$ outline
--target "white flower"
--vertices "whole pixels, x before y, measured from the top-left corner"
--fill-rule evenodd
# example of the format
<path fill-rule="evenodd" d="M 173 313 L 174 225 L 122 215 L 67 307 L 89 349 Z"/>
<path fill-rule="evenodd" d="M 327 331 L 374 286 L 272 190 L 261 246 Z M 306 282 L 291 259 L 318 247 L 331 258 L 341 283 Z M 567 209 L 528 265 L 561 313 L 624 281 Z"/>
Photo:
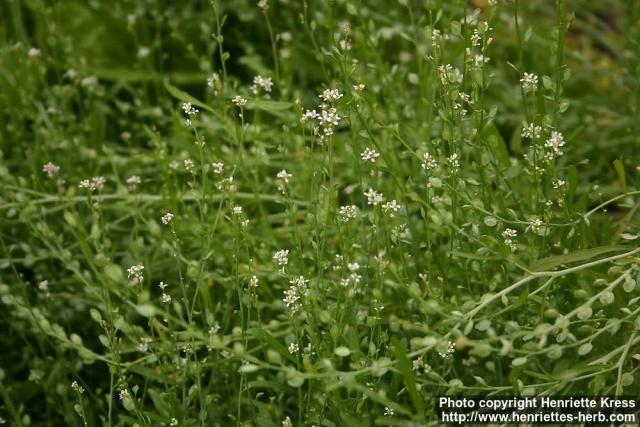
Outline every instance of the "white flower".
<path fill-rule="evenodd" d="M 285 170 L 280 170 L 282 171 L 278 172 L 276 176 L 277 178 L 285 183 L 289 183 L 290 179 L 292 178 L 292 174 L 289 173 Z"/>
<path fill-rule="evenodd" d="M 509 228 L 506 228 L 502 233 L 502 238 L 503 236 L 505 245 L 509 246 L 512 251 L 514 251 L 517 249 L 517 245 L 514 241 L 513 239 L 518 236 L 517 235 L 517 231 L 513 229 Z"/>
<path fill-rule="evenodd" d="M 352 86 L 352 90 L 355 92 L 360 92 L 364 91 L 366 87 L 365 84 L 361 83 L 360 84 L 356 84 Z"/>
<path fill-rule="evenodd" d="M 341 98 L 344 95 L 337 89 L 327 89 L 323 91 L 323 92 L 320 96 L 320 98 L 326 102 L 331 103 Z"/>
<path fill-rule="evenodd" d="M 301 118 L 301 122 L 306 122 L 310 120 L 315 120 L 319 118 L 319 114 L 314 110 L 308 110 L 308 109 L 302 114 Z"/>
<path fill-rule="evenodd" d="M 164 225 L 168 225 L 172 220 L 174 217 L 175 216 L 171 213 L 169 212 L 167 213 L 161 217 L 161 221 Z"/>
<path fill-rule="evenodd" d="M 242 108 L 243 107 L 248 103 L 247 99 L 242 97 L 238 95 L 233 98 L 232 101 L 235 105 Z"/>
<path fill-rule="evenodd" d="M 459 159 L 459 155 L 456 153 L 454 153 L 446 159 L 449 164 L 453 173 L 455 173 L 459 171 L 460 166 Z"/>
<path fill-rule="evenodd" d="M 172 417 L 169 425 L 172 427 L 178 426 L 178 422 L 177 418 L 173 417 Z"/>
<path fill-rule="evenodd" d="M 364 161 L 368 161 L 372 163 L 375 163 L 377 159 L 380 155 L 375 149 L 367 148 L 361 153 L 361 159 Z"/>
<path fill-rule="evenodd" d="M 282 422 L 282 427 L 293 427 L 293 424 L 289 416 L 287 416 Z"/>
<path fill-rule="evenodd" d="M 193 160 L 189 159 L 185 159 L 183 163 L 185 168 L 189 173 L 193 173 L 195 165 Z"/>
<path fill-rule="evenodd" d="M 48 287 L 49 283 L 48 280 L 43 280 L 38 283 L 38 288 L 43 291 L 48 291 Z"/>
<path fill-rule="evenodd" d="M 427 171 L 435 169 L 437 167 L 437 163 L 434 157 L 428 152 L 424 152 L 422 157 L 422 161 L 421 165 L 423 169 L 427 170 Z"/>
<path fill-rule="evenodd" d="M 120 389 L 119 396 L 120 400 L 122 400 L 130 395 L 127 389 L 122 389 L 121 391 Z"/>
<path fill-rule="evenodd" d="M 556 179 L 552 181 L 552 184 L 553 188 L 557 190 L 565 186 L 566 185 L 566 181 L 558 179 Z"/>
<path fill-rule="evenodd" d="M 375 206 L 383 202 L 384 200 L 384 196 L 380 193 L 378 193 L 371 188 L 366 192 L 363 194 L 367 197 L 367 201 L 369 205 L 371 205 Z"/>
<path fill-rule="evenodd" d="M 260 9 L 266 10 L 268 7 L 268 0 L 260 0 L 257 4 Z"/>
<path fill-rule="evenodd" d="M 89 179 L 91 180 L 87 179 L 81 181 L 79 185 L 80 188 L 84 188 L 88 189 L 92 192 L 97 190 L 98 191 L 102 190 L 106 181 L 104 177 L 100 176 L 99 176 Z"/>
<path fill-rule="evenodd" d="M 212 75 L 208 77 L 207 81 L 207 85 L 210 87 L 215 89 L 218 84 L 220 83 L 220 79 L 218 74 L 217 73 L 213 73 Z"/>
<path fill-rule="evenodd" d="M 298 353 L 299 351 L 299 345 L 296 343 L 290 343 L 288 347 L 288 349 L 289 353 L 294 354 Z"/>
<path fill-rule="evenodd" d="M 348 263 L 347 266 L 348 269 L 353 272 L 358 270 L 360 267 L 359 263 L 355 262 L 353 263 Z"/>
<path fill-rule="evenodd" d="M 224 164 L 221 162 L 214 162 L 210 165 L 212 166 L 212 170 L 214 174 L 220 174 L 222 173 L 224 168 Z"/>
<path fill-rule="evenodd" d="M 535 218 L 530 221 L 530 226 L 533 232 L 535 233 L 539 233 L 541 229 L 544 224 L 542 220 L 538 218 Z"/>
<path fill-rule="evenodd" d="M 341 206 L 339 210 L 339 214 L 343 223 L 345 223 L 349 222 L 349 220 L 356 218 L 358 212 L 358 208 L 354 205 L 351 205 L 347 206 Z"/>
<path fill-rule="evenodd" d="M 544 145 L 548 150 L 544 157 L 548 160 L 552 160 L 563 155 L 563 151 L 561 149 L 565 144 L 564 138 L 561 133 L 553 130 L 551 134 L 547 140 Z"/>
<path fill-rule="evenodd" d="M 132 175 L 134 176 L 131 176 L 126 179 L 126 183 L 128 184 L 128 188 L 130 191 L 134 191 L 137 187 L 137 186 L 141 184 L 142 181 L 140 177 L 136 175 Z"/>
<path fill-rule="evenodd" d="M 289 183 L 291 178 L 292 178 L 292 174 L 289 173 L 285 170 L 281 170 L 281 171 L 277 173 L 276 178 L 278 182 L 278 190 L 282 193 L 284 194 L 286 189 L 286 184 L 288 184 Z"/>
<path fill-rule="evenodd" d="M 49 162 L 45 164 L 44 163 L 42 170 L 46 173 L 49 178 L 52 178 L 59 172 L 60 168 L 58 165 L 51 163 L 53 162 Z"/>
<path fill-rule="evenodd" d="M 259 281 L 257 276 L 253 274 L 249 281 L 249 286 L 255 288 L 257 288 L 259 285 Z"/>
<path fill-rule="evenodd" d="M 523 90 L 526 92 L 534 92 L 537 90 L 538 82 L 538 76 L 532 73 L 528 73 L 526 71 L 520 81 L 522 85 Z"/>
<path fill-rule="evenodd" d="M 452 358 L 453 353 L 455 353 L 455 349 L 456 345 L 453 341 L 449 341 L 446 350 L 443 352 L 438 352 L 439 355 L 444 359 L 448 359 Z"/>
<path fill-rule="evenodd" d="M 198 112 L 199 111 L 195 108 L 194 108 L 192 104 L 188 102 L 186 102 L 182 104 L 182 108 L 185 114 L 189 115 L 188 116 L 197 114 Z"/>
<path fill-rule="evenodd" d="M 288 263 L 288 258 L 289 250 L 279 250 L 273 253 L 272 259 L 280 266 L 286 266 Z"/>
<path fill-rule="evenodd" d="M 160 299 L 162 303 L 166 304 L 170 304 L 172 300 L 171 296 L 170 295 L 163 292 L 161 295 Z"/>
<path fill-rule="evenodd" d="M 388 213 L 390 213 L 390 217 L 394 217 L 397 212 L 399 211 L 401 206 L 395 201 L 397 200 L 391 200 L 383 205 L 383 210 Z"/>
<path fill-rule="evenodd" d="M 271 92 L 273 85 L 272 79 L 269 77 L 264 77 L 260 75 L 256 75 L 253 80 L 253 84 L 250 89 L 254 95 L 258 95 L 260 89 L 264 90 L 267 94 Z"/>
<path fill-rule="evenodd" d="M 243 211 L 243 210 L 242 206 L 236 205 L 232 207 L 232 213 L 235 215 L 241 215 Z"/>
<path fill-rule="evenodd" d="M 144 279 L 142 272 L 144 270 L 144 266 L 142 265 L 133 265 L 127 269 L 128 277 L 130 280 L 130 284 L 132 285 L 136 285 L 142 283 Z"/>
<path fill-rule="evenodd" d="M 392 408 L 386 407 L 384 409 L 384 416 L 393 416 L 394 414 L 394 410 Z"/>
<path fill-rule="evenodd" d="M 527 126 L 523 127 L 522 132 L 522 137 L 524 138 L 535 139 L 539 139 L 541 135 L 542 130 L 541 126 L 533 124 L 534 123 L 529 123 Z"/>
<path fill-rule="evenodd" d="M 30 57 L 36 57 L 40 55 L 40 50 L 36 48 L 33 47 L 28 50 L 27 55 Z"/>

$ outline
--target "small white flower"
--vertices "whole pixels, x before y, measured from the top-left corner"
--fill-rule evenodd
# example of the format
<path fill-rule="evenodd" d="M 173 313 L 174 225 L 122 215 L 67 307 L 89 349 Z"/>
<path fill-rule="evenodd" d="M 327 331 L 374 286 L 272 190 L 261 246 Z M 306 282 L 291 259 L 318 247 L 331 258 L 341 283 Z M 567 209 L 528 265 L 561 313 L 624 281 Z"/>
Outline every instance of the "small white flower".
<path fill-rule="evenodd" d="M 91 180 L 87 179 L 81 181 L 79 185 L 80 188 L 84 188 L 88 189 L 92 192 L 97 190 L 98 191 L 102 190 L 106 181 L 104 177 L 100 176 L 99 176 L 89 179 Z"/>
<path fill-rule="evenodd" d="M 134 176 L 131 176 L 126 179 L 126 183 L 128 184 L 128 188 L 130 191 L 134 191 L 137 187 L 137 186 L 141 184 L 142 181 L 140 177 L 136 175 L 132 175 Z"/>
<path fill-rule="evenodd" d="M 323 92 L 320 96 L 320 98 L 326 102 L 331 103 L 339 99 L 344 95 L 337 89 L 327 89 L 323 91 Z"/>
<path fill-rule="evenodd" d="M 195 108 L 194 108 L 192 104 L 188 102 L 186 102 L 182 104 L 182 108 L 185 114 L 189 115 L 188 116 L 197 114 L 198 112 L 199 111 Z"/>
<path fill-rule="evenodd" d="M 220 174 L 223 172 L 224 168 L 224 164 L 221 162 L 214 162 L 210 165 L 212 166 L 212 170 L 214 174 Z"/>
<path fill-rule="evenodd" d="M 169 425 L 172 427 L 178 426 L 178 422 L 177 418 L 173 417 L 172 417 Z"/>
<path fill-rule="evenodd" d="M 384 409 L 384 416 L 393 416 L 394 414 L 394 410 L 392 408 L 386 407 Z"/>
<path fill-rule="evenodd" d="M 566 185 L 566 181 L 558 179 L 556 179 L 552 181 L 552 184 L 553 188 L 557 190 L 560 189 Z"/>
<path fill-rule="evenodd" d="M 249 281 L 249 286 L 255 288 L 257 288 L 259 285 L 259 281 L 257 276 L 253 274 Z"/>
<path fill-rule="evenodd" d="M 171 213 L 169 212 L 167 213 L 161 217 L 161 221 L 164 225 L 168 225 L 172 220 L 174 217 L 175 216 Z"/>
<path fill-rule="evenodd" d="M 422 156 L 422 162 L 421 164 L 422 168 L 428 171 L 435 169 L 437 167 L 437 163 L 434 157 L 428 152 L 424 152 Z"/>
<path fill-rule="evenodd" d="M 390 217 L 394 217 L 397 212 L 399 211 L 401 206 L 395 201 L 397 200 L 391 200 L 383 205 L 383 210 L 387 213 L 389 213 Z"/>
<path fill-rule="evenodd" d="M 129 396 L 129 391 L 126 389 L 122 389 L 121 391 L 120 389 L 119 396 L 120 400 L 122 400 L 127 397 Z"/>
<path fill-rule="evenodd" d="M 357 217 L 358 209 L 355 205 L 350 205 L 346 206 L 341 206 L 339 210 L 339 214 L 343 223 L 346 223 L 353 219 Z"/>
<path fill-rule="evenodd" d="M 527 126 L 523 127 L 522 132 L 522 137 L 524 138 L 535 139 L 539 139 L 541 135 L 542 130 L 541 126 L 533 124 L 534 123 L 529 123 Z"/>
<path fill-rule="evenodd" d="M 238 95 L 233 98 L 232 101 L 235 105 L 242 108 L 243 107 L 248 103 L 247 99 L 242 97 Z"/>
<path fill-rule="evenodd" d="M 235 215 L 241 215 L 243 211 L 243 210 L 242 206 L 236 205 L 232 207 L 232 213 Z"/>
<path fill-rule="evenodd" d="M 258 95 L 260 90 L 264 90 L 264 92 L 268 94 L 272 91 L 273 83 L 271 77 L 264 77 L 260 75 L 256 75 L 253 80 L 253 84 L 250 89 L 254 95 Z"/>
<path fill-rule="evenodd" d="M 522 85 L 523 90 L 526 92 L 532 92 L 532 93 L 536 91 L 538 86 L 538 76 L 532 73 L 528 73 L 526 71 L 520 81 Z"/>
<path fill-rule="evenodd" d="M 453 173 L 457 173 L 459 170 L 460 166 L 459 159 L 459 155 L 456 153 L 454 153 L 446 159 Z"/>
<path fill-rule="evenodd" d="M 360 84 L 356 84 L 352 86 L 352 90 L 355 92 L 360 92 L 364 91 L 366 87 L 365 84 L 361 83 Z"/>
<path fill-rule="evenodd" d="M 367 204 L 375 206 L 384 202 L 384 196 L 380 193 L 378 193 L 371 188 L 366 192 L 364 194 L 367 198 Z"/>
<path fill-rule="evenodd" d="M 189 173 L 193 173 L 194 171 L 195 165 L 194 161 L 190 159 L 186 159 L 183 163 L 185 168 Z"/>
<path fill-rule="evenodd" d="M 142 273 L 144 269 L 144 265 L 133 265 L 127 269 L 128 277 L 130 279 L 130 283 L 131 285 L 135 285 L 139 284 L 143 282 L 144 278 Z"/>
<path fill-rule="evenodd" d="M 257 4 L 260 9 L 266 10 L 268 7 L 268 0 L 260 0 Z"/>
<path fill-rule="evenodd" d="M 377 159 L 380 155 L 375 149 L 367 148 L 361 153 L 361 159 L 364 161 L 368 161 L 372 163 L 375 163 Z"/>
<path fill-rule="evenodd" d="M 288 349 L 289 353 L 294 354 L 298 353 L 299 351 L 299 345 L 296 343 L 290 343 L 288 347 Z"/>
<path fill-rule="evenodd" d="M 53 162 L 49 162 L 45 164 L 44 163 L 42 171 L 46 173 L 49 178 L 53 178 L 60 170 L 60 168 L 58 165 L 51 163 Z"/>
<path fill-rule="evenodd" d="M 444 359 L 448 359 L 452 358 L 453 353 L 455 353 L 455 349 L 456 345 L 453 341 L 449 341 L 446 350 L 443 352 L 438 352 L 439 355 Z"/>
<path fill-rule="evenodd" d="M 289 250 L 279 250 L 273 253 L 272 259 L 280 266 L 285 266 L 288 264 L 288 260 Z"/>
<path fill-rule="evenodd" d="M 551 134 L 543 146 L 548 150 L 544 157 L 548 160 L 552 160 L 563 155 L 562 147 L 564 147 L 565 143 L 563 135 L 559 132 L 553 130 Z"/>
<path fill-rule="evenodd" d="M 505 245 L 509 246 L 512 251 L 514 251 L 517 249 L 517 245 L 514 241 L 513 239 L 518 236 L 517 235 L 517 231 L 513 229 L 509 228 L 506 228 L 502 233 L 502 238 L 503 236 Z"/>
<path fill-rule="evenodd" d="M 43 280 L 38 283 L 38 288 L 43 291 L 48 291 L 48 287 L 49 283 L 48 280 Z"/>

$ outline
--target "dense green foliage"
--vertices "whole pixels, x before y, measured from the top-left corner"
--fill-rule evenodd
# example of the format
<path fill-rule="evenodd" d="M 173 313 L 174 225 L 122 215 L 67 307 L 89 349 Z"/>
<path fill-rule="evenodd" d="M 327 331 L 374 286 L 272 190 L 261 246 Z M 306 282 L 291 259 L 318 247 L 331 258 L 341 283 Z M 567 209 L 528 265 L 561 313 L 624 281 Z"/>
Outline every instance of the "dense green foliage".
<path fill-rule="evenodd" d="M 285 0 L 162 0 L 1 0 L 0 17 L 0 420 L 14 426 L 146 426 L 437 425 L 432 398 L 438 395 L 638 395 L 640 391 L 640 178 L 640 1 Z"/>

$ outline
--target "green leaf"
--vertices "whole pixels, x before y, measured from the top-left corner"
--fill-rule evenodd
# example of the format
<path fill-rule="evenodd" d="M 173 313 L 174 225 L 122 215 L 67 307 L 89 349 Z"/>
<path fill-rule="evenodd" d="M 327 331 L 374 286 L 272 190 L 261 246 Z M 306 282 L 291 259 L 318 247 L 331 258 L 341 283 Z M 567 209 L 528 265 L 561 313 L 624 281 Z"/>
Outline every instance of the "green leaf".
<path fill-rule="evenodd" d="M 605 246 L 575 251 L 567 254 L 551 256 L 539 260 L 528 267 L 528 271 L 535 272 L 548 271 L 560 265 L 586 260 L 587 260 L 596 256 L 612 252 L 616 252 L 628 250 L 628 246 L 618 245 L 613 245 L 611 246 Z"/>
<path fill-rule="evenodd" d="M 408 359 L 403 345 L 398 341 L 396 337 L 393 337 L 392 342 L 395 349 L 396 356 L 398 363 L 398 367 L 401 373 L 404 378 L 406 387 L 409 394 L 418 413 L 422 416 L 425 410 L 423 401 L 420 397 L 417 390 L 415 378 L 409 359 Z"/>
<path fill-rule="evenodd" d="M 615 168 L 618 175 L 619 180 L 622 186 L 624 193 L 627 193 L 626 178 L 623 161 L 621 157 L 620 159 L 616 159 L 613 163 Z"/>
<path fill-rule="evenodd" d="M 252 100 L 248 102 L 248 108 L 256 107 L 255 108 L 270 112 L 282 111 L 291 108 L 293 104 L 289 102 L 281 101 L 261 100 L 255 99 L 257 100 Z"/>
<path fill-rule="evenodd" d="M 170 94 L 175 98 L 179 100 L 184 102 L 188 102 L 192 104 L 215 114 L 217 113 L 213 108 L 189 94 L 168 83 L 165 83 L 165 87 Z"/>
<path fill-rule="evenodd" d="M 165 397 L 165 393 L 160 393 L 152 388 L 148 388 L 147 391 L 158 413 L 164 417 L 169 417 L 171 413 L 171 405 L 166 401 Z"/>
<path fill-rule="evenodd" d="M 261 340 L 269 347 L 277 351 L 280 355 L 294 363 L 298 363 L 297 362 L 296 358 L 291 355 L 288 351 L 286 347 L 278 341 L 270 334 L 266 331 L 262 329 L 258 328 L 252 328 L 247 331 L 249 335 Z"/>

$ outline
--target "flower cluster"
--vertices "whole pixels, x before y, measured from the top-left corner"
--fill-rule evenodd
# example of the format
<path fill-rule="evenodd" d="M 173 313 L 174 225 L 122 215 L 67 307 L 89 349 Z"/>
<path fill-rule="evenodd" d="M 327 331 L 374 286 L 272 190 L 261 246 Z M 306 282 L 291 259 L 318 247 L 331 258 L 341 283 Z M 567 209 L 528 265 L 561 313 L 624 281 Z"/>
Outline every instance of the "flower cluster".
<path fill-rule="evenodd" d="M 172 220 L 174 217 L 174 215 L 172 213 L 168 212 L 166 214 L 161 217 L 161 221 L 164 225 L 168 225 Z"/>
<path fill-rule="evenodd" d="M 101 191 L 104 187 L 106 180 L 103 176 L 99 176 L 88 179 L 82 180 L 79 184 L 79 188 L 83 188 L 88 189 L 92 192 L 95 191 Z"/>
<path fill-rule="evenodd" d="M 303 123 L 315 120 L 316 122 L 316 126 L 314 126 L 314 134 L 318 135 L 321 141 L 323 141 L 334 133 L 334 129 L 338 126 L 342 118 L 337 112 L 337 110 L 332 104 L 344 95 L 337 89 L 326 89 L 320 96 L 324 103 L 320 105 L 320 114 L 315 110 L 306 110 L 302 115 L 301 120 Z"/>
<path fill-rule="evenodd" d="M 342 222 L 346 223 L 353 219 L 357 217 L 358 210 L 357 206 L 353 205 L 348 205 L 346 206 L 341 206 L 339 210 L 339 214 Z"/>
<path fill-rule="evenodd" d="M 136 285 L 141 284 L 144 280 L 143 274 L 142 273 L 144 269 L 144 265 L 133 265 L 127 269 L 128 277 L 130 281 L 130 285 Z"/>
<path fill-rule="evenodd" d="M 380 153 L 375 150 L 376 149 L 366 148 L 361 154 L 361 159 L 366 162 L 368 162 L 375 163 L 380 155 Z"/>
<path fill-rule="evenodd" d="M 538 83 L 538 76 L 532 73 L 525 72 L 520 80 L 524 92 L 529 93 L 533 93 L 537 91 Z"/>
<path fill-rule="evenodd" d="M 256 75 L 253 80 L 253 83 L 250 89 L 253 94 L 257 96 L 261 92 L 259 91 L 263 91 L 267 94 L 270 94 L 272 90 L 273 84 L 271 77 L 265 77 L 260 75 Z"/>
<path fill-rule="evenodd" d="M 513 229 L 509 228 L 507 228 L 502 232 L 502 236 L 504 239 L 504 243 L 513 251 L 517 250 L 517 245 L 515 241 L 513 239 L 518 236 L 517 235 L 517 231 Z"/>
<path fill-rule="evenodd" d="M 297 313 L 301 308 L 300 298 L 308 295 L 308 290 L 307 285 L 309 281 L 302 276 L 290 280 L 290 287 L 284 291 L 284 295 L 283 301 L 292 314 Z"/>
<path fill-rule="evenodd" d="M 452 358 L 455 351 L 456 344 L 452 341 L 449 341 L 445 350 L 441 352 L 439 350 L 438 354 L 444 359 L 450 359 Z"/>
<path fill-rule="evenodd" d="M 551 161 L 554 159 L 563 155 L 562 147 L 564 147 L 565 143 L 563 135 L 559 132 L 555 131 L 552 131 L 551 134 L 545 143 L 544 146 L 547 150 L 544 156 L 546 160 Z"/>
<path fill-rule="evenodd" d="M 44 163 L 42 170 L 46 173 L 49 178 L 52 178 L 59 172 L 60 168 L 58 165 L 51 163 L 53 162 L 49 162 L 45 164 Z"/>
<path fill-rule="evenodd" d="M 288 173 L 286 170 L 282 170 L 277 173 L 276 178 L 278 189 L 282 194 L 284 194 L 286 189 L 286 185 L 289 183 L 291 178 L 292 178 L 292 174 Z"/>
<path fill-rule="evenodd" d="M 367 192 L 363 193 L 367 198 L 367 203 L 370 205 L 376 206 L 384 202 L 384 198 L 383 194 L 377 192 L 370 188 Z"/>

